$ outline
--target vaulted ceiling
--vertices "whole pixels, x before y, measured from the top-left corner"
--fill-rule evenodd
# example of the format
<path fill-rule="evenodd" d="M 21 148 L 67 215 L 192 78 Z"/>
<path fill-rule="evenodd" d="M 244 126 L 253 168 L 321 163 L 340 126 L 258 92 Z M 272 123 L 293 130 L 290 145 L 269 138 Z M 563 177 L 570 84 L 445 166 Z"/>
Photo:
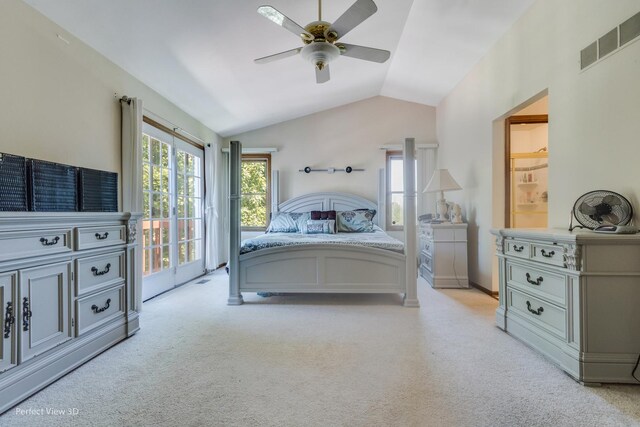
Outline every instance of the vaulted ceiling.
<path fill-rule="evenodd" d="M 379 11 L 340 40 L 346 43 L 363 45 L 391 51 L 391 58 L 384 65 L 341 56 L 331 63 L 331 80 L 324 84 L 316 84 L 313 65 L 297 56 L 262 65 L 254 64 L 253 59 L 302 46 L 300 38 L 260 16 L 255 10 L 266 0 L 24 0 L 49 18 L 221 135 L 227 136 L 378 95 L 382 95 L 429 105 L 437 105 L 471 69 L 506 30 L 518 19 L 534 0 L 375 0 Z M 302 26 L 318 19 L 317 0 L 270 0 L 272 5 Z M 355 0 L 324 0 L 322 18 L 334 22 Z"/>

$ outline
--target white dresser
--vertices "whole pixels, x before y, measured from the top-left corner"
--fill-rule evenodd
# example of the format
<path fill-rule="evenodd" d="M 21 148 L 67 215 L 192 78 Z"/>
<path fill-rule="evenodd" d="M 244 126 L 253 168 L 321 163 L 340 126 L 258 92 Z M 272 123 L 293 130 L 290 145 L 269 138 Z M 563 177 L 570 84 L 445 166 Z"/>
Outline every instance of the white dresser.
<path fill-rule="evenodd" d="M 137 222 L 140 216 L 127 213 L 14 213 L 0 212 L 0 306 L 2 310 L 2 338 L 0 342 L 0 414 L 109 347 L 135 333 L 138 329 L 139 288 L 141 281 L 141 269 L 136 241 Z"/>
<path fill-rule="evenodd" d="M 444 223 L 436 224 L 421 222 L 419 230 L 419 273 L 433 288 L 469 288 L 467 257 L 467 224 L 460 224 Z"/>
<path fill-rule="evenodd" d="M 502 229 L 491 231 L 497 238 L 497 254 L 499 261 L 500 302 L 496 315 L 497 326 L 523 341 L 555 363 L 577 380 L 584 383 L 639 383 L 631 375 L 640 353 L 640 235 L 608 235 L 585 231 L 571 233 L 563 230 L 534 230 Z M 635 376 L 640 377 L 640 368 Z"/>

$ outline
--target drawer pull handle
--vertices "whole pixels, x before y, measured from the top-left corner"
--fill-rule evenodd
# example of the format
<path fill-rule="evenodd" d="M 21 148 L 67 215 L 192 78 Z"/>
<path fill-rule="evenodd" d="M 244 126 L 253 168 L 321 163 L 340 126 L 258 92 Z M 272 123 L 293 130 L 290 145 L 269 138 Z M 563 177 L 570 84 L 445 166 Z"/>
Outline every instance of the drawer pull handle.
<path fill-rule="evenodd" d="M 526 273 L 526 279 L 528 283 L 539 286 L 543 281 L 543 277 L 541 276 L 538 277 L 535 281 L 531 279 L 531 275 L 528 273 Z"/>
<path fill-rule="evenodd" d="M 519 247 L 515 245 L 514 244 L 513 249 L 516 252 L 522 252 L 524 250 L 524 246 L 519 246 Z"/>
<path fill-rule="evenodd" d="M 52 246 L 57 244 L 61 237 L 57 236 L 50 241 L 46 238 L 42 237 L 41 239 L 40 237 L 40 242 L 41 242 L 43 246 Z"/>
<path fill-rule="evenodd" d="M 92 271 L 94 276 L 101 276 L 106 274 L 109 273 L 111 265 L 109 262 L 105 267 L 105 269 L 101 271 L 99 271 L 96 267 L 92 267 L 91 270 Z"/>
<path fill-rule="evenodd" d="M 29 320 L 32 316 L 32 312 L 29 308 L 29 300 L 26 296 L 23 299 L 23 330 L 25 331 L 29 331 Z"/>
<path fill-rule="evenodd" d="M 7 302 L 7 303 L 5 315 L 4 332 L 4 338 L 9 338 L 11 332 L 11 328 L 12 326 L 15 322 L 15 317 L 13 313 L 13 305 L 11 301 Z"/>
<path fill-rule="evenodd" d="M 547 258 L 551 258 L 555 255 L 555 251 L 551 251 L 548 253 L 543 249 L 541 249 L 541 254 L 542 256 Z"/>
<path fill-rule="evenodd" d="M 105 306 L 104 306 L 100 308 L 96 305 L 95 304 L 91 306 L 92 311 L 93 309 L 94 314 L 98 314 L 103 312 L 110 308 L 111 299 L 107 299 Z"/>
<path fill-rule="evenodd" d="M 540 307 L 536 310 L 532 309 L 531 307 L 531 303 L 528 301 L 526 301 L 528 311 L 536 315 L 540 316 L 543 312 L 544 311 L 543 307 Z"/>
<path fill-rule="evenodd" d="M 95 233 L 95 235 L 96 239 L 101 240 L 103 240 L 107 238 L 109 234 L 110 233 L 106 232 L 102 235 L 98 234 L 100 233 Z"/>

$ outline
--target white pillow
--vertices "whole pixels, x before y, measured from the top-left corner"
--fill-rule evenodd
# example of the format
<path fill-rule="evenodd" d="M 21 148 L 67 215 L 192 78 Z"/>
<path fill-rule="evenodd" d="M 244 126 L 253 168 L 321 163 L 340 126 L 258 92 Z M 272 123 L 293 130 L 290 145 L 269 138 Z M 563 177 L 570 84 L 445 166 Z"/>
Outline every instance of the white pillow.
<path fill-rule="evenodd" d="M 314 220 L 308 219 L 303 225 L 301 230 L 302 234 L 335 234 L 335 220 Z"/>

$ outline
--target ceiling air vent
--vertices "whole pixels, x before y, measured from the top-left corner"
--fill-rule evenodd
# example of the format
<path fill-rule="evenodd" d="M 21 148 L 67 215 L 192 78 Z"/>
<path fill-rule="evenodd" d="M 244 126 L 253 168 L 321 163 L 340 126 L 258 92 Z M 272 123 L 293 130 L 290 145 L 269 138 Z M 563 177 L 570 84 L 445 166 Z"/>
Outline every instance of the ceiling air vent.
<path fill-rule="evenodd" d="M 595 41 L 580 51 L 580 63 L 581 71 L 614 52 L 619 48 L 639 37 L 640 37 L 640 12 L 639 12 Z"/>

